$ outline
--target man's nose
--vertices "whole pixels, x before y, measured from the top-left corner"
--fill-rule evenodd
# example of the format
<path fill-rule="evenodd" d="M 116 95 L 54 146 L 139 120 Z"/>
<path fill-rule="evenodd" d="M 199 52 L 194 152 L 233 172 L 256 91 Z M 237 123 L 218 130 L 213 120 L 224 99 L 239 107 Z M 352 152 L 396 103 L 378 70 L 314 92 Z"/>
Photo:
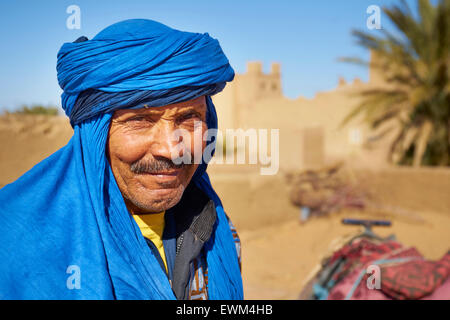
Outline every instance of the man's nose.
<path fill-rule="evenodd" d="M 151 152 L 154 157 L 162 157 L 173 160 L 179 157 L 183 156 L 183 151 L 182 144 L 183 138 L 176 129 L 174 123 L 171 121 L 161 121 L 155 125 L 154 129 L 154 133 L 151 138 L 152 140 Z"/>

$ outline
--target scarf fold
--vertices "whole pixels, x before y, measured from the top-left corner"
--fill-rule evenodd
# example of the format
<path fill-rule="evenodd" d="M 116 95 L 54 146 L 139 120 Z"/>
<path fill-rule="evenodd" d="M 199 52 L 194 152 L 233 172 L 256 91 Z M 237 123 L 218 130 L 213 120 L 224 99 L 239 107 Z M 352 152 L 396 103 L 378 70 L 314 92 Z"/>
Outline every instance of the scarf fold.
<path fill-rule="evenodd" d="M 138 108 L 145 104 L 154 107 L 193 99 L 200 96 L 206 96 L 208 128 L 217 128 L 217 116 L 210 96 L 222 90 L 226 82 L 233 80 L 234 72 L 216 40 L 208 35 L 178 31 L 154 21 L 138 19 L 120 22 L 106 28 L 91 40 L 84 39 L 63 45 L 58 55 L 58 80 L 63 91 L 62 105 L 74 128 L 73 136 L 66 146 L 38 164 L 16 181 L 0 189 L 0 299 L 175 299 L 170 285 L 156 258 L 152 255 L 136 224 L 128 212 L 106 157 L 105 150 L 110 121 L 115 110 L 126 108 Z M 206 171 L 207 164 L 202 162 L 191 180 L 214 201 L 217 217 L 212 236 L 206 244 L 209 284 L 210 299 L 243 299 L 242 281 L 233 239 L 221 201 L 212 187 Z"/>

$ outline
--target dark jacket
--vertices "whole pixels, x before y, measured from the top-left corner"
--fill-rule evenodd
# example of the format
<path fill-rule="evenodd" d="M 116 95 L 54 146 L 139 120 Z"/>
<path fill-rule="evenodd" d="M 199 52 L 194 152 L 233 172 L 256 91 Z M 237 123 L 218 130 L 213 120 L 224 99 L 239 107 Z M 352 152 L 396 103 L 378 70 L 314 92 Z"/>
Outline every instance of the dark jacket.
<path fill-rule="evenodd" d="M 165 228 L 163 236 L 163 241 L 168 270 L 167 276 L 177 300 L 204 300 L 208 299 L 208 270 L 204 248 L 204 243 L 208 241 L 212 233 L 214 224 L 216 220 L 216 213 L 214 202 L 208 198 L 206 194 L 193 184 L 189 184 L 184 193 L 179 203 L 172 208 L 167 210 L 165 216 Z M 240 241 L 235 229 L 229 218 L 228 220 L 235 243 L 240 267 L 241 265 L 241 250 Z M 160 263 L 162 269 L 166 271 L 163 261 L 157 249 L 151 240 L 146 239 L 150 249 Z"/>

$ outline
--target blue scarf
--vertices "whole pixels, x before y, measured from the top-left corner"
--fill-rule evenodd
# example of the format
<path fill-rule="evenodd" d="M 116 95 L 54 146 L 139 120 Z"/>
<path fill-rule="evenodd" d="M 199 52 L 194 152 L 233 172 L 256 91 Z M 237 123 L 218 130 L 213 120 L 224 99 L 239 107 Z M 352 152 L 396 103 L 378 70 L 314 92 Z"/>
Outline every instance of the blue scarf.
<path fill-rule="evenodd" d="M 58 54 L 58 80 L 63 90 L 62 103 L 74 129 L 73 136 L 67 145 L 38 164 L 16 181 L 0 189 L 0 299 L 175 299 L 167 278 L 156 259 L 151 253 L 134 220 L 129 214 L 106 157 L 105 150 L 110 120 L 115 110 L 126 108 L 140 108 L 144 104 L 156 107 L 206 96 L 208 128 L 217 128 L 217 116 L 210 96 L 222 90 L 227 82 L 233 79 L 234 73 L 218 42 L 207 34 L 192 33 L 175 30 L 154 21 L 141 19 L 122 21 L 106 28 L 90 40 L 84 38 L 72 43 L 64 43 Z M 210 299 L 243 299 L 242 281 L 234 242 L 221 201 L 213 189 L 206 171 L 207 163 L 202 163 L 191 180 L 215 202 L 217 217 L 211 238 L 205 244 L 209 284 L 208 291 Z"/>

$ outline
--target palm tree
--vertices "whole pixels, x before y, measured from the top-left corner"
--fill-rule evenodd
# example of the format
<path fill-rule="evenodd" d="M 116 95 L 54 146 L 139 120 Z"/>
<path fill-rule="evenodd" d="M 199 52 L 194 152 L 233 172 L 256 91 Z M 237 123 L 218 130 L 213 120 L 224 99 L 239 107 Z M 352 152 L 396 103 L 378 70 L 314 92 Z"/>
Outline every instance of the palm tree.
<path fill-rule="evenodd" d="M 382 72 L 384 84 L 361 92 L 362 101 L 344 120 L 344 124 L 357 116 L 362 116 L 374 131 L 394 125 L 396 131 L 390 146 L 389 160 L 401 164 L 450 166 L 450 0 L 439 0 L 435 6 L 428 0 L 418 0 L 418 14 L 416 18 L 405 1 L 390 8 L 383 8 L 383 11 L 396 28 L 395 34 L 383 29 L 380 36 L 358 31 L 352 31 L 359 44 L 368 49 L 378 58 L 371 62 L 372 67 Z M 369 65 L 369 63 L 356 58 L 345 58 L 344 61 Z M 384 129 L 383 136 L 390 131 Z"/>

